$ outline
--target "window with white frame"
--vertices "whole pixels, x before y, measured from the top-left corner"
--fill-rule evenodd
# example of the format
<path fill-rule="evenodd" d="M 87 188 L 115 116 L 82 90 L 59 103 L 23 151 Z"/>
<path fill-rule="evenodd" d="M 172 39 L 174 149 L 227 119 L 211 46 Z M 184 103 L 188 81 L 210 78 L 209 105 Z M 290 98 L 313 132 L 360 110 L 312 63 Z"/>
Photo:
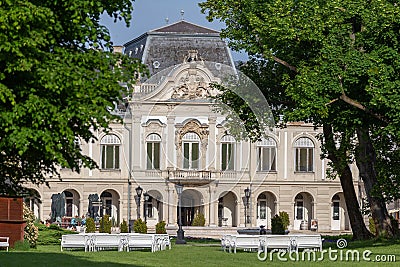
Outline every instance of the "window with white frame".
<path fill-rule="evenodd" d="M 120 167 L 120 148 L 121 142 L 119 138 L 115 135 L 105 135 L 101 140 L 101 169 L 119 169 Z"/>
<path fill-rule="evenodd" d="M 313 167 L 314 155 L 314 144 L 311 139 L 306 137 L 302 137 L 302 138 L 297 139 L 295 143 L 294 142 L 295 152 L 295 171 L 298 172 L 312 172 L 314 171 Z"/>
<path fill-rule="evenodd" d="M 161 137 L 157 134 L 151 134 L 147 136 L 146 141 L 146 146 L 147 152 L 146 150 L 147 156 L 147 169 L 151 170 L 152 169 L 160 169 L 160 151 Z"/>
<path fill-rule="evenodd" d="M 267 138 L 257 143 L 258 168 L 258 171 L 276 171 L 276 141 L 272 138 Z"/>
<path fill-rule="evenodd" d="M 182 139 L 183 159 L 183 168 L 186 169 L 198 169 L 199 167 L 200 153 L 200 140 L 199 136 L 195 133 L 193 132 L 189 132 L 184 135 Z"/>
<path fill-rule="evenodd" d="M 226 135 L 221 138 L 221 170 L 234 170 L 234 145 L 236 141 L 233 136 L 227 135 Z"/>

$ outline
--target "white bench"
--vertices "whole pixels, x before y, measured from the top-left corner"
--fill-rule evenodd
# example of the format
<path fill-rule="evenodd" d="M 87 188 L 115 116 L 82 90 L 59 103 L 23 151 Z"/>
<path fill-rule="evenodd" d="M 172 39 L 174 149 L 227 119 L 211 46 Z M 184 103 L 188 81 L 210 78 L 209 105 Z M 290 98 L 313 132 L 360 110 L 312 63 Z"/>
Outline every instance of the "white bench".
<path fill-rule="evenodd" d="M 227 234 L 228 235 L 223 235 L 221 238 L 221 248 L 223 251 L 227 251 L 225 250 L 230 249 L 230 245 L 232 237 L 231 235 Z"/>
<path fill-rule="evenodd" d="M 247 249 L 251 250 L 260 248 L 260 235 L 233 235 L 231 240 L 230 243 L 230 249 L 233 248 L 234 252 L 235 254 L 237 249 L 238 248 Z"/>
<path fill-rule="evenodd" d="M 93 235 L 90 236 L 93 240 L 94 250 L 97 251 L 107 249 L 115 249 L 122 250 L 121 247 L 121 241 L 120 243 L 121 238 L 120 235 L 116 234 L 97 234 Z"/>
<path fill-rule="evenodd" d="M 0 247 L 5 247 L 8 252 L 9 249 L 9 237 L 0 237 Z"/>
<path fill-rule="evenodd" d="M 155 238 L 156 242 L 157 250 L 165 250 L 167 246 L 170 250 L 171 248 L 171 243 L 170 238 L 168 234 L 155 234 Z"/>
<path fill-rule="evenodd" d="M 154 234 L 138 234 L 132 233 L 134 234 L 128 234 L 127 236 L 128 238 L 127 251 L 133 250 L 136 248 L 150 248 L 151 252 L 155 252 L 157 249 L 157 245 L 156 241 L 155 236 Z"/>
<path fill-rule="evenodd" d="M 61 251 L 63 251 L 63 248 L 71 248 L 69 249 L 76 248 L 82 248 L 86 251 L 88 250 L 89 246 L 88 241 L 88 237 L 87 235 L 79 234 L 69 234 L 67 235 L 62 235 L 61 246 Z"/>
<path fill-rule="evenodd" d="M 295 244 L 295 240 L 294 236 L 282 235 L 261 235 L 259 241 L 260 239 L 260 250 L 262 250 L 266 252 L 270 249 L 286 250 L 288 251 L 292 250 L 292 248 Z"/>
<path fill-rule="evenodd" d="M 322 239 L 321 235 L 296 235 L 295 237 L 296 245 L 297 249 L 315 249 L 321 251 L 322 251 Z"/>

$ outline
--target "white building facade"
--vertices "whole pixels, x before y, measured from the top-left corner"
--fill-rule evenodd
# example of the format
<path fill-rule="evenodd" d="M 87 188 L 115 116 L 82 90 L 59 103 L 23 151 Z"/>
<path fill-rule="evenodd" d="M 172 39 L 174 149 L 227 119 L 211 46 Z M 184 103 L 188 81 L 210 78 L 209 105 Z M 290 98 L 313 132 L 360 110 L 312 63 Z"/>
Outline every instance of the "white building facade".
<path fill-rule="evenodd" d="M 116 223 L 145 217 L 150 228 L 163 219 L 171 229 L 176 227 L 178 220 L 176 183 L 183 185 L 182 202 L 182 224 L 189 227 L 197 213 L 203 214 L 208 227 L 253 227 L 264 225 L 271 229 L 271 218 L 281 211 L 287 211 L 290 219 L 290 230 L 310 229 L 312 221 L 318 221 L 318 231 L 344 231 L 350 229 L 344 198 L 339 179 L 331 180 L 326 177 L 327 160 L 320 160 L 321 149 L 317 136 L 322 130 L 305 123 L 289 123 L 286 128 L 276 128 L 260 141 L 254 143 L 244 140 L 239 140 L 232 135 L 223 115 L 217 111 L 211 97 L 217 93 L 210 84 L 221 81 L 205 62 L 213 62 L 234 67 L 229 50 L 216 31 L 182 21 L 149 32 L 124 45 L 122 51 L 128 55 L 139 58 L 148 66 L 154 78 L 137 86 L 132 96 L 119 113 L 123 118 L 123 124 L 113 124 L 111 133 L 96 132 L 97 141 L 81 144 L 83 152 L 93 158 L 101 168 L 94 170 L 83 169 L 79 175 L 66 169 L 61 170 L 61 180 L 49 177 L 50 186 L 31 187 L 40 194 L 41 204 L 32 200 L 28 203 L 42 221 L 51 217 L 52 194 L 65 193 L 65 217 L 86 215 L 89 209 L 89 196 L 96 193 L 102 203 L 98 215 L 109 214 Z M 151 196 L 145 203 L 142 195 L 139 207 L 135 189 L 139 186 Z M 358 193 L 358 178 L 354 177 L 354 186 Z M 244 189 L 249 189 L 250 195 L 247 202 Z"/>

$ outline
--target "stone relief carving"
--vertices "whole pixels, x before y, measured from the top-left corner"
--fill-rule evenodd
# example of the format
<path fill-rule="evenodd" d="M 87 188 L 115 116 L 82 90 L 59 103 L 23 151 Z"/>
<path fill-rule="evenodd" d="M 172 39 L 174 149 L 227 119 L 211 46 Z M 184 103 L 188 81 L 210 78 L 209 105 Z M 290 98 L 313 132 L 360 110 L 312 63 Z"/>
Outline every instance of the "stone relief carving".
<path fill-rule="evenodd" d="M 203 77 L 199 76 L 196 72 L 192 73 L 193 72 L 188 71 L 186 75 L 179 80 L 179 85 L 175 87 L 170 98 L 175 99 L 186 99 L 186 100 L 202 98 L 207 98 L 211 96 L 209 85 L 204 79 Z"/>

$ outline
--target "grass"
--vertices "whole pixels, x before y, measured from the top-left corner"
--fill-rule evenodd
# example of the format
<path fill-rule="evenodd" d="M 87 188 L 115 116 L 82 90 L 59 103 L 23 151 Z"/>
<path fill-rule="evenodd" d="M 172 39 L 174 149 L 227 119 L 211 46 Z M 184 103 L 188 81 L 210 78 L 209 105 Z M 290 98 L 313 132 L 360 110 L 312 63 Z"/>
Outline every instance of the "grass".
<path fill-rule="evenodd" d="M 297 262 L 290 260 L 287 255 L 283 258 L 288 261 L 283 262 L 278 259 L 278 253 L 275 253 L 271 261 L 268 254 L 267 261 L 260 261 L 255 252 L 246 252 L 241 250 L 234 254 L 221 251 L 218 241 L 207 239 L 187 239 L 188 245 L 173 245 L 172 250 L 159 251 L 152 253 L 148 250 L 140 250 L 128 252 L 109 251 L 89 252 L 85 252 L 81 250 L 69 250 L 61 252 L 58 238 L 60 232 L 65 233 L 60 229 L 42 229 L 38 244 L 48 243 L 45 245 L 40 245 L 35 249 L 31 249 L 27 251 L 11 249 L 10 252 L 0 251 L 0 267 L 17 266 L 31 266 L 84 267 L 89 266 L 103 267 L 114 266 L 118 267 L 131 266 L 185 266 L 194 267 L 199 266 L 203 267 L 207 266 L 242 266 L 246 267 L 255 266 L 321 266 L 321 262 L 305 260 Z M 345 261 L 346 251 L 353 250 L 359 251 L 361 256 L 364 251 L 370 250 L 372 254 L 368 256 L 373 261 L 377 255 L 394 255 L 396 261 L 400 261 L 400 240 L 371 240 L 369 241 L 358 241 L 354 242 L 348 241 L 348 247 L 342 251 L 343 257 L 342 261 L 339 257 L 336 261 L 330 261 L 327 253 L 324 254 L 324 259 L 322 263 L 325 267 L 333 266 L 337 267 L 339 262 L 340 267 L 347 266 L 398 266 L 397 262 L 378 262 L 374 261 L 368 262 L 361 260 L 359 262 L 349 261 Z M 324 249 L 327 250 L 332 249 L 337 250 L 336 243 L 337 237 L 331 237 L 325 236 Z M 342 236 L 349 240 L 352 236 Z M 321 253 L 317 252 L 315 256 L 320 257 Z M 340 250 L 334 254 L 340 256 Z"/>
<path fill-rule="evenodd" d="M 191 241 L 186 245 L 173 245 L 171 250 L 160 251 L 152 253 L 148 250 L 126 252 L 110 251 L 88 252 L 77 250 L 71 250 L 60 252 L 60 245 L 39 245 L 36 249 L 32 249 L 28 251 L 21 251 L 11 250 L 10 252 L 0 251 L 0 267 L 17 266 L 72 266 L 87 267 L 94 266 L 98 267 L 113 266 L 123 267 L 124 266 L 188 266 L 192 267 L 201 266 L 260 266 L 264 265 L 273 266 L 281 266 L 285 264 L 288 266 L 320 266 L 321 262 L 302 261 L 298 262 L 292 262 L 286 255 L 287 262 L 278 261 L 278 254 L 274 254 L 272 262 L 269 258 L 263 262 L 258 260 L 257 253 L 240 251 L 236 254 L 221 251 L 221 248 L 215 243 L 195 242 Z M 395 255 L 397 261 L 400 261 L 400 241 L 382 241 L 378 242 L 370 241 L 364 242 L 350 242 L 347 249 L 356 249 L 361 252 L 369 249 L 372 253 L 369 257 L 374 260 L 376 255 Z M 337 266 L 338 262 L 341 266 L 398 266 L 396 262 L 387 263 L 367 262 L 363 261 L 357 262 L 335 261 L 330 261 L 327 254 L 323 262 L 324 266 Z M 325 248 L 331 247 L 336 249 L 331 243 Z M 317 253 L 318 258 L 321 253 Z M 339 251 L 336 255 L 340 256 Z"/>

